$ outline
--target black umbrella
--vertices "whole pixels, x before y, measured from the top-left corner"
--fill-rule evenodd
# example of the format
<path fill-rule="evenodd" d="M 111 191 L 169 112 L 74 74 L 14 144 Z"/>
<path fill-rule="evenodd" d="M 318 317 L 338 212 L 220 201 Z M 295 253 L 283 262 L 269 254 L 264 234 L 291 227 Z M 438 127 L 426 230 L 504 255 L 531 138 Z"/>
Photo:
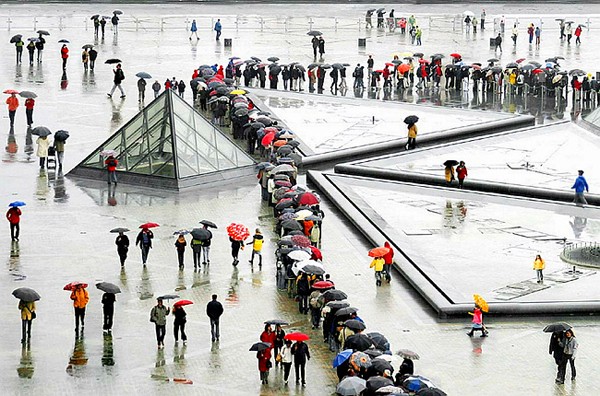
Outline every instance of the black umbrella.
<path fill-rule="evenodd" d="M 353 331 L 358 332 L 362 331 L 366 329 L 366 325 L 362 322 L 358 320 L 354 319 L 349 319 L 344 322 L 344 326 L 345 326 Z"/>
<path fill-rule="evenodd" d="M 411 116 L 407 116 L 404 120 L 404 123 L 408 124 L 408 125 L 416 123 L 419 119 L 418 116 L 414 115 L 409 115 Z"/>
<path fill-rule="evenodd" d="M 122 233 L 130 231 L 128 228 L 122 227 L 118 227 L 111 230 L 109 231 L 112 233 Z"/>
<path fill-rule="evenodd" d="M 212 235 L 211 234 L 207 229 L 203 228 L 194 228 L 191 232 L 192 237 L 197 240 L 204 241 L 211 239 Z"/>
<path fill-rule="evenodd" d="M 50 130 L 47 127 L 41 126 L 34 128 L 33 129 L 31 133 L 34 135 L 40 136 L 41 137 L 48 136 L 52 134 Z"/>
<path fill-rule="evenodd" d="M 521 67 L 522 70 L 532 70 L 536 68 L 534 65 L 530 64 L 526 64 Z"/>
<path fill-rule="evenodd" d="M 486 61 L 488 62 L 499 62 L 499 59 L 495 58 L 491 58 Z"/>
<path fill-rule="evenodd" d="M 273 325 L 287 325 L 289 324 L 287 321 L 279 319 L 271 319 L 273 320 L 268 320 L 264 322 L 264 324 Z"/>
<path fill-rule="evenodd" d="M 225 95 L 229 93 L 230 92 L 230 88 L 222 85 L 217 87 L 216 87 L 215 91 L 216 89 L 217 94 L 221 95 Z M 227 98 L 224 100 L 228 102 L 230 100 Z"/>
<path fill-rule="evenodd" d="M 437 388 L 423 388 L 414 394 L 417 396 L 447 396 L 447 394 L 441 390 Z"/>
<path fill-rule="evenodd" d="M 151 79 L 152 77 L 149 73 L 145 72 L 141 71 L 143 72 L 140 72 L 136 73 L 136 77 L 144 79 Z"/>
<path fill-rule="evenodd" d="M 516 68 L 520 66 L 517 63 L 513 62 L 510 63 L 505 66 L 505 68 Z"/>
<path fill-rule="evenodd" d="M 253 57 L 249 57 L 256 62 L 261 62 L 262 60 L 260 58 L 252 56 Z"/>
<path fill-rule="evenodd" d="M 541 67 L 541 63 L 540 63 L 536 61 L 530 61 L 527 63 L 534 65 L 536 67 Z"/>
<path fill-rule="evenodd" d="M 254 129 L 258 129 L 257 130 L 265 127 L 266 125 L 264 123 L 260 122 L 253 122 L 249 125 Z"/>
<path fill-rule="evenodd" d="M 267 58 L 268 61 L 272 62 L 276 62 L 280 60 L 281 59 L 275 56 Z"/>
<path fill-rule="evenodd" d="M 372 358 L 372 364 L 371 369 L 381 375 L 385 372 L 383 371 L 388 370 L 392 373 L 393 373 L 394 369 L 392 365 L 387 361 L 383 359 L 378 359 L 374 358 L 373 360 Z"/>
<path fill-rule="evenodd" d="M 112 283 L 106 282 L 100 282 L 95 285 L 98 289 L 108 293 L 116 294 L 121 293 L 121 289 L 116 285 Z"/>
<path fill-rule="evenodd" d="M 215 228 L 216 229 L 218 228 L 216 224 L 214 222 L 207 220 L 203 220 L 198 223 L 208 226 L 207 227 Z"/>
<path fill-rule="evenodd" d="M 290 232 L 287 234 L 291 236 L 296 235 L 304 235 L 304 232 L 300 230 L 294 230 Z M 320 274 L 316 272 L 315 272 L 315 274 Z M 325 272 L 323 270 L 323 272 L 321 274 Z"/>
<path fill-rule="evenodd" d="M 82 49 L 90 49 L 94 47 L 94 45 L 90 44 L 86 44 L 82 46 Z"/>
<path fill-rule="evenodd" d="M 570 71 L 569 70 L 569 75 L 574 76 L 572 75 L 576 75 L 581 76 L 586 74 L 585 71 L 584 71 L 580 69 L 574 69 Z"/>
<path fill-rule="evenodd" d="M 281 223 L 281 227 L 284 229 L 292 231 L 295 230 L 303 230 L 303 228 L 299 223 L 298 221 L 294 220 L 286 220 Z M 293 200 L 288 201 L 293 203 Z"/>
<path fill-rule="evenodd" d="M 322 64 L 319 66 L 323 69 L 328 69 L 332 68 L 332 66 L 328 64 Z"/>
<path fill-rule="evenodd" d="M 58 130 L 57 132 L 56 130 L 54 137 L 55 141 L 65 142 L 69 137 L 69 132 L 64 130 Z"/>
<path fill-rule="evenodd" d="M 70 43 L 70 41 L 66 39 L 61 39 L 57 41 L 60 43 Z"/>
<path fill-rule="evenodd" d="M 36 98 L 37 96 L 38 95 L 31 91 L 21 91 L 20 93 L 19 91 L 19 96 L 26 98 Z"/>
<path fill-rule="evenodd" d="M 442 164 L 446 167 L 455 166 L 459 164 L 459 162 L 455 160 L 447 160 Z"/>
<path fill-rule="evenodd" d="M 417 52 L 412 54 L 414 55 L 412 56 L 419 57 L 423 57 L 424 55 L 423 53 Z"/>
<path fill-rule="evenodd" d="M 250 347 L 249 351 L 263 351 L 267 349 L 271 348 L 271 343 L 265 342 L 257 342 Z"/>
<path fill-rule="evenodd" d="M 338 69 L 342 69 L 345 67 L 340 63 L 335 63 L 331 65 L 333 67 L 331 68 Z"/>
<path fill-rule="evenodd" d="M 115 10 L 114 9 L 113 14 L 118 15 L 120 15 L 124 13 L 120 10 Z"/>
<path fill-rule="evenodd" d="M 390 379 L 382 376 L 373 376 L 368 379 L 366 383 L 367 389 L 368 391 L 373 393 L 377 391 L 377 390 L 386 386 L 393 386 L 394 382 Z"/>
<path fill-rule="evenodd" d="M 373 359 L 383 354 L 383 352 L 377 349 L 374 349 L 370 348 L 366 350 L 363 352 Z"/>
<path fill-rule="evenodd" d="M 347 299 L 347 294 L 342 291 L 338 289 L 333 289 L 327 291 L 323 293 L 323 297 L 325 301 L 338 301 Z"/>
<path fill-rule="evenodd" d="M 378 9 L 377 8 L 376 12 L 379 13 L 385 10 L 385 7 L 382 7 Z"/>
<path fill-rule="evenodd" d="M 232 78 L 224 78 L 223 81 L 225 84 L 230 85 L 234 84 L 235 80 Z"/>
<path fill-rule="evenodd" d="M 561 56 L 555 56 L 555 59 L 558 59 L 565 60 L 565 58 Z"/>
<path fill-rule="evenodd" d="M 390 345 L 388 340 L 387 339 L 383 334 L 376 332 L 371 332 L 366 334 L 371 338 L 372 342 L 373 340 L 373 345 L 378 349 L 382 351 L 386 351 L 390 349 Z"/>
<path fill-rule="evenodd" d="M 180 298 L 180 296 L 175 294 L 165 294 L 167 295 L 163 295 L 156 298 L 158 299 L 167 300 L 176 299 Z"/>
<path fill-rule="evenodd" d="M 564 322 L 557 322 L 559 323 L 554 323 L 546 326 L 543 330 L 543 331 L 547 333 L 551 333 L 561 331 L 565 331 L 570 329 L 573 327 L 569 324 Z"/>
<path fill-rule="evenodd" d="M 286 145 L 288 145 L 294 148 L 299 147 L 301 143 L 299 141 L 291 140 L 286 143 Z"/>
<path fill-rule="evenodd" d="M 91 20 L 97 19 L 101 16 L 98 14 L 96 14 L 90 17 Z"/>
<path fill-rule="evenodd" d="M 26 302 L 31 302 L 35 301 L 40 300 L 41 296 L 34 290 L 30 288 L 24 287 L 20 287 L 22 288 L 15 289 L 12 293 L 16 298 L 22 300 Z"/>
<path fill-rule="evenodd" d="M 123 62 L 119 59 L 115 58 L 110 58 L 112 59 L 107 59 L 105 62 L 105 64 L 115 64 Z"/>
<path fill-rule="evenodd" d="M 350 306 L 351 305 L 347 302 L 343 301 L 331 301 L 325 304 L 332 309 L 342 309 Z"/>
<path fill-rule="evenodd" d="M 22 35 L 20 34 L 18 34 L 14 36 L 10 39 L 10 43 L 16 43 L 21 41 L 22 39 Z"/>
<path fill-rule="evenodd" d="M 321 32 L 316 30 L 312 30 L 308 32 L 307 31 L 307 35 L 314 36 L 321 36 L 324 34 Z"/>
<path fill-rule="evenodd" d="M 284 156 L 289 154 L 293 151 L 292 147 L 286 145 L 279 147 L 277 150 L 277 154 L 281 156 Z"/>
<path fill-rule="evenodd" d="M 236 117 L 240 117 L 248 115 L 248 110 L 243 108 L 240 108 L 234 112 L 234 114 Z"/>
<path fill-rule="evenodd" d="M 307 66 L 308 69 L 312 69 L 317 67 L 321 64 L 316 63 L 312 63 Z"/>
<path fill-rule="evenodd" d="M 352 349 L 356 351 L 364 351 L 372 346 L 372 342 L 370 338 L 364 334 L 360 333 L 349 336 L 346 340 L 343 349 Z"/>
<path fill-rule="evenodd" d="M 38 30 L 37 33 L 43 35 L 50 35 L 50 33 L 48 31 L 44 30 Z"/>

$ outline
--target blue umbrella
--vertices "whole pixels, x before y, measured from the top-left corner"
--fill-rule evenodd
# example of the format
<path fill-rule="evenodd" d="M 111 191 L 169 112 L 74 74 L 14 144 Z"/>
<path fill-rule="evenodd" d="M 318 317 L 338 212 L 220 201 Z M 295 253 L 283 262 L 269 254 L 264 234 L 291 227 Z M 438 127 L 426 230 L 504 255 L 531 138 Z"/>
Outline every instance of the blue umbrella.
<path fill-rule="evenodd" d="M 354 353 L 354 349 L 347 349 L 337 354 L 333 360 L 332 368 L 336 368 L 342 364 L 349 359 L 352 354 Z"/>
<path fill-rule="evenodd" d="M 26 204 L 25 202 L 19 201 L 15 201 L 11 203 L 10 202 L 9 207 L 16 207 L 25 206 Z"/>

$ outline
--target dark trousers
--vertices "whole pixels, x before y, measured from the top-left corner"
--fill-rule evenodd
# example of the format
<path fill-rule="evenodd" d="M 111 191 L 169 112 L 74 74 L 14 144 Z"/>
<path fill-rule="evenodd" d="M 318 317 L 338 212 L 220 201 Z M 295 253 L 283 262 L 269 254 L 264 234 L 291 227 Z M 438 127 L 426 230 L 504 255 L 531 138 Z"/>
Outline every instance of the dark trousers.
<path fill-rule="evenodd" d="M 407 149 L 415 149 L 416 147 L 416 138 L 410 138 L 409 136 L 407 144 Z"/>
<path fill-rule="evenodd" d="M 211 317 L 210 321 L 211 329 L 211 336 L 213 341 L 216 340 L 218 340 L 220 336 L 219 329 L 219 319 L 212 319 Z"/>
<path fill-rule="evenodd" d="M 302 383 L 305 383 L 305 362 L 301 362 L 294 361 L 295 373 L 296 382 L 300 381 L 300 375 L 301 377 Z"/>
<path fill-rule="evenodd" d="M 148 255 L 150 248 L 150 246 L 142 243 L 141 246 L 141 250 L 142 260 L 144 265 L 146 264 Z"/>
<path fill-rule="evenodd" d="M 9 109 L 9 113 L 10 125 L 11 127 L 14 126 L 14 122 L 15 118 L 16 110 L 10 111 Z"/>
<path fill-rule="evenodd" d="M 81 327 L 83 328 L 84 327 L 84 323 L 86 307 L 83 308 L 74 308 L 75 314 L 75 318 L 76 330 L 80 329 L 79 328 L 79 324 L 81 323 Z"/>
<path fill-rule="evenodd" d="M 90 70 L 94 70 L 95 62 L 95 60 L 90 60 L 89 63 Z"/>
<path fill-rule="evenodd" d="M 310 309 L 311 311 L 311 315 L 312 325 L 314 328 L 318 328 L 320 323 L 321 311 L 319 308 L 315 308 L 311 307 Z"/>
<path fill-rule="evenodd" d="M 40 168 L 44 168 L 45 166 L 46 161 L 46 157 L 41 157 L 40 156 L 39 161 Z"/>
<path fill-rule="evenodd" d="M 21 63 L 22 55 L 23 51 L 23 47 L 17 47 L 16 52 L 16 61 L 17 63 Z"/>
<path fill-rule="evenodd" d="M 27 125 L 29 126 L 33 124 L 33 109 L 26 109 L 26 111 Z"/>
<path fill-rule="evenodd" d="M 157 341 L 158 344 L 164 344 L 164 340 L 166 329 L 166 325 L 160 325 L 156 324 L 155 327 L 155 329 Z"/>
<path fill-rule="evenodd" d="M 463 188 L 464 178 L 460 179 L 462 178 L 458 178 L 458 180 L 459 188 Z"/>
<path fill-rule="evenodd" d="M 128 250 L 118 250 L 118 254 L 120 259 L 121 266 L 124 266 L 126 261 L 127 257 Z"/>
<path fill-rule="evenodd" d="M 187 337 L 185 333 L 185 322 L 180 323 L 178 322 L 174 322 L 174 333 L 175 341 L 179 341 L 178 340 L 179 333 L 181 333 L 181 339 L 186 342 L 187 338 Z"/>
<path fill-rule="evenodd" d="M 307 313 L 309 308 L 308 305 L 308 295 L 299 295 L 299 312 L 302 313 Z"/>
<path fill-rule="evenodd" d="M 66 69 L 67 62 L 67 58 L 62 58 L 62 68 L 65 69 Z"/>
<path fill-rule="evenodd" d="M 22 341 L 23 343 L 26 339 L 30 339 L 31 337 L 31 330 L 32 320 L 22 320 Z"/>
<path fill-rule="evenodd" d="M 19 238 L 20 226 L 19 222 L 15 224 L 11 223 L 10 225 L 11 237 L 12 240 L 15 240 Z"/>
<path fill-rule="evenodd" d="M 193 245 L 192 249 L 193 251 L 193 259 L 194 267 L 196 267 L 200 265 L 201 259 L 201 245 Z"/>
<path fill-rule="evenodd" d="M 567 363 L 570 363 L 571 369 L 571 377 L 573 380 L 576 376 L 576 372 L 574 360 L 576 359 L 572 356 L 574 355 L 570 355 L 564 354 L 566 355 L 563 355 L 562 359 L 558 367 L 558 374 L 557 379 L 564 382 L 566 374 Z"/>
<path fill-rule="evenodd" d="M 103 309 L 103 330 L 109 330 L 112 328 L 113 322 L 114 309 Z"/>
<path fill-rule="evenodd" d="M 282 365 L 284 369 L 284 381 L 286 381 L 288 380 L 291 369 L 291 367 L 292 363 L 290 361 L 289 363 L 283 362 Z"/>
<path fill-rule="evenodd" d="M 178 258 L 179 266 L 182 267 L 184 266 L 184 255 L 185 251 L 183 250 L 179 250 L 177 251 L 178 255 Z"/>

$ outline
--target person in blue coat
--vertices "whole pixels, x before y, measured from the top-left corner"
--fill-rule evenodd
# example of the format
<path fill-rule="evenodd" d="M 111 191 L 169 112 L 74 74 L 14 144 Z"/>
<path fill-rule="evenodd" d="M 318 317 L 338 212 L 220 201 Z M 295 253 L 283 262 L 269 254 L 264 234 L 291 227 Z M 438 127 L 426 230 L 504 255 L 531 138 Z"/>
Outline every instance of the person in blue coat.
<path fill-rule="evenodd" d="M 589 187 L 586 180 L 583 175 L 585 171 L 581 170 L 578 170 L 578 176 L 574 184 L 570 189 L 575 189 L 575 194 L 574 203 L 579 206 L 587 204 L 587 202 L 584 195 L 584 191 L 589 193 Z"/>
<path fill-rule="evenodd" d="M 222 26 L 220 20 L 219 18 L 215 24 L 214 29 L 216 32 L 216 40 L 219 40 L 221 35 Z"/>
<path fill-rule="evenodd" d="M 192 40 L 192 36 L 195 35 L 197 40 L 199 40 L 199 38 L 197 34 L 197 26 L 195 18 L 192 22 L 191 27 L 191 34 L 189 38 L 189 40 Z"/>

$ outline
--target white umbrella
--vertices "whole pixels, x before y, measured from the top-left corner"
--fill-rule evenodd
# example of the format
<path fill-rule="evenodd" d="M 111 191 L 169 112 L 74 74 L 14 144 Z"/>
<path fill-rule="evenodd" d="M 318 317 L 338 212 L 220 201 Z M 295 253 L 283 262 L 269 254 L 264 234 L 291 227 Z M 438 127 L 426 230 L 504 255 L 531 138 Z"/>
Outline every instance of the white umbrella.
<path fill-rule="evenodd" d="M 303 250 L 293 250 L 292 252 L 288 253 L 288 257 L 293 260 L 301 262 L 302 261 L 309 260 L 311 256 L 311 254 Z"/>
<path fill-rule="evenodd" d="M 466 11 L 462 13 L 464 14 L 462 15 L 469 16 L 474 16 L 475 14 L 471 11 Z"/>

